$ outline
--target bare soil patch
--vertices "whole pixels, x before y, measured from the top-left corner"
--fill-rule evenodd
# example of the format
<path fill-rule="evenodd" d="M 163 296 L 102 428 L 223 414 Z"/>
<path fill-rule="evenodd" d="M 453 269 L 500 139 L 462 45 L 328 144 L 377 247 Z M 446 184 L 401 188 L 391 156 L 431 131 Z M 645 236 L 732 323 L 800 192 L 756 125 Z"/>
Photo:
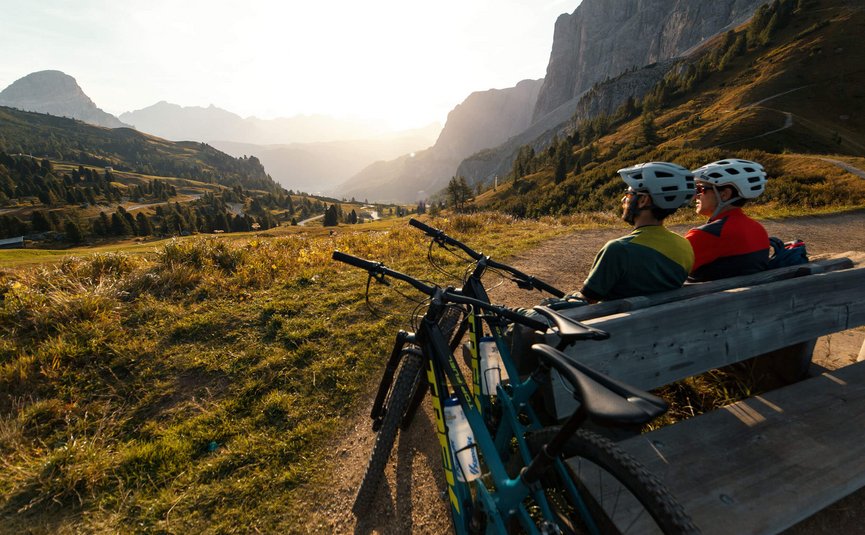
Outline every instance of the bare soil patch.
<path fill-rule="evenodd" d="M 347 431 L 330 450 L 328 463 L 330 478 L 325 490 L 309 498 L 308 533 L 403 534 L 451 534 L 449 512 L 443 493 L 445 485 L 440 464 L 440 451 L 435 435 L 433 416 L 427 403 L 408 429 L 400 434 L 387 470 L 385 484 L 380 489 L 376 508 L 359 522 L 350 511 L 353 498 L 363 474 L 374 437 L 369 425 L 367 403 L 361 403 L 346 427 Z M 629 232 L 628 227 L 579 231 L 545 243 L 539 247 L 506 260 L 522 270 L 539 277 L 566 291 L 578 289 L 588 272 L 595 255 L 605 242 Z M 762 221 L 770 234 L 786 241 L 799 238 L 806 242 L 810 255 L 814 259 L 838 255 L 851 257 L 860 263 L 865 261 L 865 242 L 865 211 L 842 214 Z M 789 530 L 791 534 L 865 533 L 865 491 L 860 491 Z M 821 368 L 834 369 L 855 361 L 865 336 L 865 330 L 854 330 L 822 338 L 814 354 L 815 371 Z M 493 301 L 513 306 L 532 306 L 542 297 L 540 293 L 529 294 L 505 282 L 490 292 Z M 675 232 L 684 233 L 688 227 L 672 227 Z"/>

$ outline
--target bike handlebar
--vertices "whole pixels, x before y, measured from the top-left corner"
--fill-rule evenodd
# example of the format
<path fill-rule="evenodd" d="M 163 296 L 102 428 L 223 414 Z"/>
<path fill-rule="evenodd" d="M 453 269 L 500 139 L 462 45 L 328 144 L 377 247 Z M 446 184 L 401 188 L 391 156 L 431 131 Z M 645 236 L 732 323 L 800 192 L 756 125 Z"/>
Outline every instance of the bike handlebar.
<path fill-rule="evenodd" d="M 437 294 L 445 301 L 460 304 L 465 304 L 474 306 L 536 330 L 545 330 L 549 327 L 547 323 L 520 314 L 506 307 L 495 305 L 463 295 L 454 291 L 427 284 L 409 275 L 390 269 L 381 263 L 367 260 L 335 250 L 332 255 L 333 259 L 365 270 L 378 280 L 386 276 L 408 283 L 418 290 L 431 297 Z"/>
<path fill-rule="evenodd" d="M 532 288 L 538 289 L 560 298 L 564 296 L 564 292 L 534 277 L 524 273 L 509 265 L 498 262 L 486 257 L 486 262 L 489 267 L 502 270 L 508 272 L 520 280 L 516 282 L 525 284 Z M 472 258 L 477 261 L 485 257 L 482 253 L 475 251 L 458 240 L 449 236 L 443 231 L 430 226 L 411 217 L 409 224 L 419 229 L 438 242 L 454 246 L 461 249 Z"/>
<path fill-rule="evenodd" d="M 403 281 L 411 285 L 421 292 L 431 296 L 435 294 L 436 287 L 431 285 L 426 284 L 415 278 L 397 271 L 388 268 L 380 262 L 375 262 L 367 260 L 345 253 L 338 251 L 334 251 L 332 255 L 333 259 L 365 270 L 372 276 L 379 275 L 379 281 L 381 276 L 388 276 Z"/>

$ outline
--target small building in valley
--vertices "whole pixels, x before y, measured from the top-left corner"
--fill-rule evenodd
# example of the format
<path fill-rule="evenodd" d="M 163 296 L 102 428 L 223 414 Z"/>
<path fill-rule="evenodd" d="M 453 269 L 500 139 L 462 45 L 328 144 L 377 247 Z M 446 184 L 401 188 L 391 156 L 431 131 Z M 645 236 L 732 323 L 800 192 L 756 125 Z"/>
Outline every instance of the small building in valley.
<path fill-rule="evenodd" d="M 24 239 L 23 235 L 18 237 L 4 239 L 0 239 L 0 249 L 24 248 Z"/>

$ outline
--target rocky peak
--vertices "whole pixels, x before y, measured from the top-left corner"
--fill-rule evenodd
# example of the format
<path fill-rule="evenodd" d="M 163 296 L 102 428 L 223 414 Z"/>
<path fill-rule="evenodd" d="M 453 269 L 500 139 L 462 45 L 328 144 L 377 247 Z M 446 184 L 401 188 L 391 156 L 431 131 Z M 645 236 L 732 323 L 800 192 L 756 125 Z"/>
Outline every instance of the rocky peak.
<path fill-rule="evenodd" d="M 765 0 L 583 0 L 572 15 L 564 14 L 556 20 L 553 44 L 544 84 L 540 92 L 534 114 L 535 119 L 540 118 L 599 82 L 616 76 L 629 69 L 680 56 L 706 39 L 746 21 Z"/>
<path fill-rule="evenodd" d="M 73 118 L 95 125 L 112 128 L 124 127 L 128 126 L 112 115 L 101 110 L 83 91 L 72 76 L 56 70 L 47 70 L 32 73 L 14 82 L 0 93 L 0 105 L 17 108 L 21 110 Z"/>

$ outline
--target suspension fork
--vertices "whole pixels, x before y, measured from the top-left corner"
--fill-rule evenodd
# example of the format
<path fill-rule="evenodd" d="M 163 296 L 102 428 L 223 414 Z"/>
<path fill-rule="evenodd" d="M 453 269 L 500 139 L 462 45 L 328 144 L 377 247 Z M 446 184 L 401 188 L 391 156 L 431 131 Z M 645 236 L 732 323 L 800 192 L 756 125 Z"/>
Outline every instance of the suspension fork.
<path fill-rule="evenodd" d="M 381 378 L 379 386 L 370 415 L 373 421 L 372 427 L 374 431 L 378 431 L 382 423 L 384 415 L 387 410 L 385 402 L 401 358 L 406 345 L 414 342 L 415 334 L 400 330 L 397 334 L 392 351 L 383 374 Z"/>

